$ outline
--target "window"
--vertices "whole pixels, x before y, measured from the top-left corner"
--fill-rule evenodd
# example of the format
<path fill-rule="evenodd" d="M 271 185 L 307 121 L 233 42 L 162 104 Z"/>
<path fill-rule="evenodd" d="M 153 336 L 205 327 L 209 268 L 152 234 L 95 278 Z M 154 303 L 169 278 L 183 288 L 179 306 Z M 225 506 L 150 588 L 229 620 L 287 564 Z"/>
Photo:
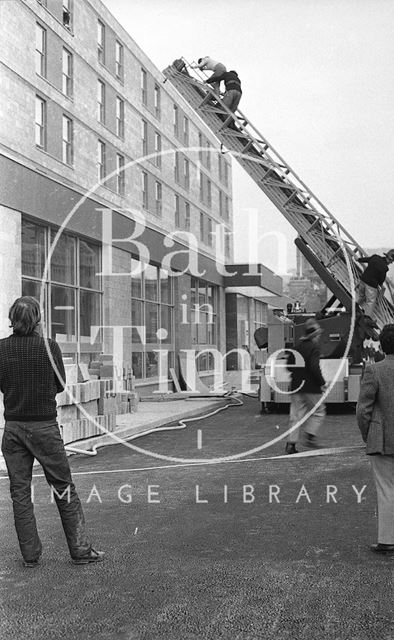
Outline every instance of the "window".
<path fill-rule="evenodd" d="M 105 123 L 105 84 L 100 80 L 98 80 L 97 91 L 97 120 L 103 124 Z"/>
<path fill-rule="evenodd" d="M 218 336 L 218 310 L 217 306 L 218 296 L 218 287 L 192 277 L 191 286 L 191 319 L 192 343 L 203 345 L 216 345 Z M 213 369 L 214 363 L 204 354 L 198 360 L 198 370 L 204 370 Z"/>
<path fill-rule="evenodd" d="M 155 114 L 157 118 L 160 118 L 161 112 L 161 102 L 160 87 L 156 84 L 154 88 L 154 104 Z"/>
<path fill-rule="evenodd" d="M 189 121 L 187 117 L 185 115 L 183 118 L 183 141 L 185 145 L 188 145 L 189 143 Z"/>
<path fill-rule="evenodd" d="M 204 175 L 202 171 L 200 171 L 199 174 L 199 194 L 200 202 L 203 202 L 204 196 Z"/>
<path fill-rule="evenodd" d="M 120 195 L 124 195 L 125 191 L 125 173 L 124 171 L 125 161 L 123 156 L 117 153 L 116 158 L 117 180 L 117 193 Z"/>
<path fill-rule="evenodd" d="M 223 218 L 224 208 L 223 202 L 224 196 L 223 192 L 219 189 L 218 193 L 219 195 L 219 216 Z"/>
<path fill-rule="evenodd" d="M 146 327 L 145 342 L 137 330 L 132 331 L 132 362 L 133 372 L 137 379 L 155 377 L 161 375 L 167 377 L 168 373 L 168 368 L 173 367 L 174 359 L 174 312 L 173 279 L 165 270 L 150 264 L 145 266 L 137 260 L 131 259 L 132 287 L 131 312 L 132 325 Z M 158 350 L 163 349 L 164 345 L 168 358 L 164 364 L 167 368 L 160 371 Z"/>
<path fill-rule="evenodd" d="M 210 171 L 211 167 L 211 154 L 210 150 L 211 146 L 209 142 L 207 140 L 206 145 L 207 148 L 206 153 L 206 166 Z"/>
<path fill-rule="evenodd" d="M 89 353 L 102 348 L 96 343 L 93 348 L 90 343 L 91 327 L 100 325 L 102 313 L 102 279 L 97 275 L 101 270 L 101 248 L 92 242 L 64 233 L 60 236 L 53 250 L 48 270 L 44 273 L 45 260 L 50 256 L 48 250 L 55 237 L 55 230 L 49 227 L 38 225 L 22 218 L 22 295 L 32 295 L 39 299 L 43 288 L 44 298 L 44 317 L 49 336 L 58 341 L 64 354 L 68 354 L 88 363 L 90 359 Z"/>
<path fill-rule="evenodd" d="M 36 49 L 35 53 L 36 73 L 44 77 L 46 76 L 46 30 L 38 23 L 36 23 Z"/>
<path fill-rule="evenodd" d="M 146 121 L 142 120 L 141 134 L 142 136 L 142 155 L 145 157 L 148 153 L 148 136 L 147 129 L 148 131 L 148 126 Z"/>
<path fill-rule="evenodd" d="M 123 45 L 118 41 L 116 41 L 115 48 L 115 74 L 118 79 L 123 80 Z"/>
<path fill-rule="evenodd" d="M 161 215 L 162 211 L 162 184 L 156 180 L 155 185 L 155 207 L 156 213 L 157 215 Z"/>
<path fill-rule="evenodd" d="M 179 154 L 176 150 L 175 152 L 175 160 L 174 173 L 174 177 L 176 182 L 179 183 Z"/>
<path fill-rule="evenodd" d="M 46 145 L 46 101 L 36 95 L 35 114 L 35 141 L 36 145 L 44 149 L 45 149 Z"/>
<path fill-rule="evenodd" d="M 72 0 L 63 0 L 63 26 L 71 31 L 72 21 L 71 4 Z"/>
<path fill-rule="evenodd" d="M 185 158 L 184 161 L 184 185 L 185 189 L 189 189 L 190 183 L 190 165 L 189 160 Z"/>
<path fill-rule="evenodd" d="M 73 165 L 73 121 L 67 116 L 63 115 L 62 128 L 62 158 L 63 162 L 69 165 Z"/>
<path fill-rule="evenodd" d="M 207 243 L 209 247 L 212 247 L 213 245 L 212 226 L 212 220 L 213 219 L 209 218 L 207 220 Z"/>
<path fill-rule="evenodd" d="M 175 195 L 175 226 L 179 228 L 180 226 L 180 200 L 178 195 Z"/>
<path fill-rule="evenodd" d="M 225 220 L 228 221 L 230 217 L 230 203 L 229 198 L 226 194 L 225 199 Z"/>
<path fill-rule="evenodd" d="M 225 255 L 226 257 L 230 257 L 231 246 L 230 239 L 230 233 L 227 231 L 226 230 L 224 239 L 225 243 Z"/>
<path fill-rule="evenodd" d="M 173 123 L 174 135 L 178 138 L 179 130 L 178 126 L 179 128 L 178 120 L 179 122 L 178 113 L 178 106 L 174 104 L 173 107 Z"/>
<path fill-rule="evenodd" d="M 155 148 L 154 146 L 154 148 L 156 155 L 154 160 L 157 167 L 161 168 L 161 149 L 162 151 L 161 135 L 157 132 L 155 132 L 154 141 Z"/>
<path fill-rule="evenodd" d="M 207 204 L 210 208 L 212 204 L 212 189 L 211 180 L 208 179 L 207 182 Z"/>
<path fill-rule="evenodd" d="M 190 205 L 187 201 L 185 204 L 185 222 L 184 227 L 185 225 L 185 230 L 190 231 Z"/>
<path fill-rule="evenodd" d="M 121 98 L 117 97 L 116 100 L 116 134 L 120 137 L 124 137 L 124 102 Z"/>
<path fill-rule="evenodd" d="M 203 137 L 201 132 L 199 132 L 198 135 L 198 140 L 199 152 L 198 150 L 199 161 L 202 162 L 203 156 L 202 151 L 203 141 Z"/>
<path fill-rule="evenodd" d="M 201 211 L 200 213 L 200 239 L 203 243 L 204 241 L 204 215 Z"/>
<path fill-rule="evenodd" d="M 99 20 L 98 19 L 97 29 L 97 33 L 98 55 L 98 61 L 103 64 L 105 64 L 105 25 Z"/>
<path fill-rule="evenodd" d="M 72 97 L 73 87 L 72 88 L 73 81 L 73 58 L 71 53 L 67 49 L 63 48 L 62 57 L 62 93 L 68 97 Z"/>
<path fill-rule="evenodd" d="M 142 202 L 143 208 L 148 209 L 148 175 L 147 173 L 143 171 L 142 174 Z"/>
<path fill-rule="evenodd" d="M 224 163 L 224 182 L 226 186 L 228 186 L 229 180 L 229 165 L 225 160 Z"/>
<path fill-rule="evenodd" d="M 147 74 L 146 70 L 142 68 L 141 71 L 141 95 L 142 103 L 147 106 Z"/>
<path fill-rule="evenodd" d="M 105 163 L 106 157 L 105 159 L 106 153 L 106 147 L 105 143 L 99 140 L 98 143 L 98 150 L 97 148 L 98 157 L 97 161 L 98 165 L 98 180 L 100 181 L 104 179 L 106 174 L 106 161 Z"/>

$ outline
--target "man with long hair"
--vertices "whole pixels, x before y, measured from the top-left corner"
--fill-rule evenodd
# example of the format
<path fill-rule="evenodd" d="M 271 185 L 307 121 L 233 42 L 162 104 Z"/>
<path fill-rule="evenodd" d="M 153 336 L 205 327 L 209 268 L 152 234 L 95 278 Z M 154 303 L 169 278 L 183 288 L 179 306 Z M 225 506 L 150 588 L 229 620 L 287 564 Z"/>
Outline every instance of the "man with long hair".
<path fill-rule="evenodd" d="M 59 345 L 52 339 L 45 341 L 40 332 L 41 313 L 38 301 L 29 295 L 17 299 L 10 308 L 9 319 L 14 333 L 0 341 L 0 389 L 4 396 L 4 409 L 5 426 L 2 444 L 2 450 L 8 471 L 16 531 L 25 567 L 36 567 L 40 562 L 42 545 L 38 534 L 31 495 L 31 486 L 33 462 L 36 458 L 42 466 L 47 481 L 51 487 L 57 504 L 72 561 L 76 564 L 85 564 L 101 561 L 105 553 L 93 549 L 86 534 L 83 510 L 73 482 L 66 454 L 57 421 L 56 394 L 65 389 L 65 372 Z"/>

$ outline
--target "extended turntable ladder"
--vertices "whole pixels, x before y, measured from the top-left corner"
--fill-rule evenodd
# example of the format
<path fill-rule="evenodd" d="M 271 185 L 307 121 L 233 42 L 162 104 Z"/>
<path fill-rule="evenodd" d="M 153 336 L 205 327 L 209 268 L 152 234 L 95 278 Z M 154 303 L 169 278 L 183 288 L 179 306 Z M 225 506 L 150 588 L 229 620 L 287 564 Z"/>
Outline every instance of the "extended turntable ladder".
<path fill-rule="evenodd" d="M 233 114 L 216 97 L 209 85 L 203 83 L 203 78 L 199 72 L 195 72 L 195 77 L 189 73 L 190 65 L 185 61 L 184 71 L 179 71 L 175 65 L 168 66 L 163 72 L 166 79 L 170 81 L 182 96 L 194 109 L 223 145 L 236 159 L 299 234 L 297 245 L 307 258 L 315 261 L 316 266 L 320 267 L 320 275 L 339 301 L 350 311 L 354 293 L 352 284 L 357 285 L 363 268 L 356 260 L 366 255 L 363 250 L 338 221 L 325 207 L 239 109 Z M 394 321 L 394 301 L 380 295 L 375 310 L 375 320 L 380 328 L 385 324 Z M 349 273 L 348 262 L 352 275 L 352 279 Z"/>

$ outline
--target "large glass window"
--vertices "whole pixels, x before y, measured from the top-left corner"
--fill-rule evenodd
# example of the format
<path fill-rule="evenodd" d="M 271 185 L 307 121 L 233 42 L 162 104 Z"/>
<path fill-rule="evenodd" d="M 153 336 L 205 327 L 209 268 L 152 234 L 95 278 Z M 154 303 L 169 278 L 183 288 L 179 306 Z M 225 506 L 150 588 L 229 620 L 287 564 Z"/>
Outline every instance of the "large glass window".
<path fill-rule="evenodd" d="M 134 375 L 138 378 L 150 378 L 160 375 L 158 350 L 166 350 L 168 367 L 172 367 L 174 363 L 173 286 L 173 278 L 164 270 L 151 264 L 143 265 L 134 258 L 131 262 L 132 280 L 132 295 L 131 306 L 132 324 L 136 327 L 145 327 L 145 341 L 141 338 L 141 333 L 135 328 L 132 333 L 132 360 Z M 168 372 L 160 372 L 166 375 Z"/>
<path fill-rule="evenodd" d="M 218 288 L 217 286 L 192 277 L 191 286 L 191 333 L 192 343 L 199 351 L 210 346 L 216 347 L 218 340 Z M 198 359 L 198 369 L 201 371 L 213 368 L 213 359 L 205 355 Z"/>
<path fill-rule="evenodd" d="M 80 360 L 89 362 L 90 355 L 102 350 L 101 342 L 90 345 L 93 326 L 101 325 L 102 309 L 102 285 L 100 273 L 101 269 L 101 247 L 90 241 L 66 233 L 62 233 L 53 247 L 56 231 L 52 228 L 22 219 L 22 295 L 31 295 L 39 299 L 43 286 L 45 319 L 48 335 L 60 343 L 63 353 L 71 355 Z M 44 273 L 45 264 L 49 257 L 49 248 L 51 248 L 51 256 L 46 272 Z"/>

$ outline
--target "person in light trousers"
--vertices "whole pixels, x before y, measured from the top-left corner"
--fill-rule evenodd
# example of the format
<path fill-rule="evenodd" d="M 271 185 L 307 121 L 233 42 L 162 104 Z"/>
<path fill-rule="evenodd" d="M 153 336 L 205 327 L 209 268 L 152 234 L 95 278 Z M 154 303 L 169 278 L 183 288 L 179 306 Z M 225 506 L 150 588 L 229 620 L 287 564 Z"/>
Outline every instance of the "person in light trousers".
<path fill-rule="evenodd" d="M 394 324 L 386 324 L 380 334 L 380 344 L 385 356 L 383 360 L 367 365 L 361 383 L 356 413 L 359 428 L 363 439 L 366 444 L 366 454 L 370 457 L 377 494 L 378 514 L 378 542 L 371 545 L 371 550 L 376 553 L 394 555 Z"/>

